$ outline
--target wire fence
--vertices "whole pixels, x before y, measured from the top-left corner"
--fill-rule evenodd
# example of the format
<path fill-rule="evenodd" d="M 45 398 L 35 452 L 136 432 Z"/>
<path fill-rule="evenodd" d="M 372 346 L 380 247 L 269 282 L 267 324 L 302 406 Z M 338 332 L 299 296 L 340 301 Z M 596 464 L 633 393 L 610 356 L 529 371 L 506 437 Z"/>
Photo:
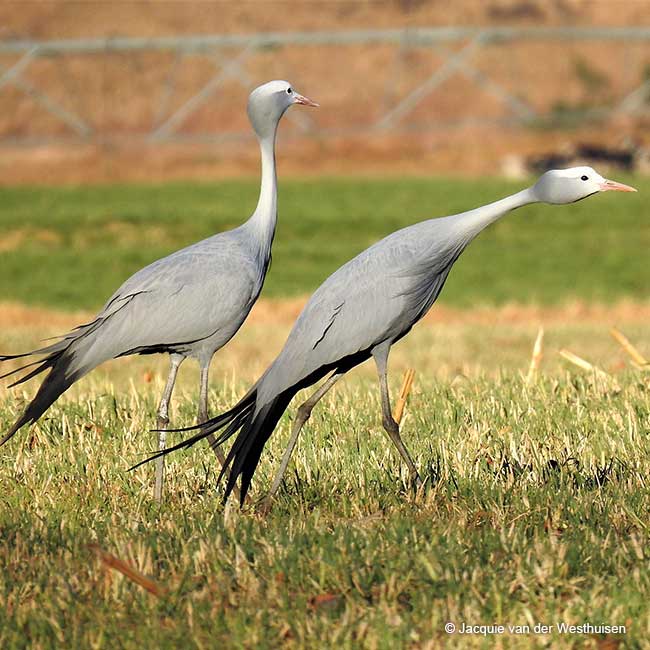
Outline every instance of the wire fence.
<path fill-rule="evenodd" d="M 115 143 L 125 138 L 156 143 L 250 137 L 240 104 L 254 85 L 274 74 L 302 81 L 325 92 L 333 114 L 290 112 L 294 130 L 319 138 L 452 129 L 469 124 L 495 124 L 527 128 L 585 119 L 607 120 L 619 114 L 646 118 L 650 112 L 650 27 L 609 28 L 548 27 L 540 28 L 466 28 L 429 28 L 142 38 L 111 38 L 46 41 L 16 40 L 0 41 L 0 145 L 29 145 L 52 141 Z M 316 96 L 325 105 L 325 97 Z"/>

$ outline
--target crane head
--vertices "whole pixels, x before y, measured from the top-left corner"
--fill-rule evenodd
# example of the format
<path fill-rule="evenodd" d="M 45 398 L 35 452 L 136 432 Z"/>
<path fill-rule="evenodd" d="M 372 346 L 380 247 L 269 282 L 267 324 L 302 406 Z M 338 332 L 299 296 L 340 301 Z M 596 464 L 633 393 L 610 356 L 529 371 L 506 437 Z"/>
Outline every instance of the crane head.
<path fill-rule="evenodd" d="M 252 126 L 259 137 L 266 137 L 272 134 L 285 111 L 294 104 L 316 107 L 320 105 L 297 92 L 289 82 L 280 80 L 275 80 L 266 83 L 254 89 L 249 96 L 247 110 Z"/>
<path fill-rule="evenodd" d="M 604 178 L 592 168 L 587 166 L 579 166 L 561 170 L 550 170 L 542 175 L 532 189 L 538 201 L 553 204 L 566 204 L 575 202 L 600 192 L 611 191 L 636 192 L 635 188 Z"/>

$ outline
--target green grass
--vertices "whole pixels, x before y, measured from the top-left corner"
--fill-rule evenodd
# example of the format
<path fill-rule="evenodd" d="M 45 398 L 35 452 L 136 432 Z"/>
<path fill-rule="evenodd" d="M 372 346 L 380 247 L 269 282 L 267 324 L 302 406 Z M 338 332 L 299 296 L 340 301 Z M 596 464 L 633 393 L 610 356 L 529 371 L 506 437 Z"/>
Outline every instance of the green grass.
<path fill-rule="evenodd" d="M 392 393 L 407 366 L 419 372 L 401 432 L 429 486 L 417 496 L 381 428 L 376 380 L 369 364 L 345 380 L 317 407 L 297 447 L 286 481 L 269 516 L 221 505 L 215 458 L 202 446 L 169 459 L 165 502 L 159 507 L 151 499 L 153 468 L 125 471 L 156 445 L 150 430 L 165 368 L 163 359 L 144 357 L 107 364 L 73 387 L 37 425 L 0 449 L 0 649 L 69 648 L 413 648 L 650 648 L 650 487 L 650 382 L 646 373 L 620 369 L 628 362 L 607 333 L 610 322 L 546 324 L 545 355 L 540 380 L 528 386 L 523 380 L 538 323 L 478 323 L 422 323 L 391 354 Z M 97 307 L 127 275 L 147 262 L 213 232 L 238 224 L 257 199 L 255 182 L 220 184 L 0 190 L 1 298 L 74 309 Z M 562 208 L 534 206 L 512 214 L 482 235 L 458 263 L 444 293 L 446 302 L 462 306 L 510 301 L 552 303 L 576 298 L 607 301 L 625 297 L 645 299 L 650 231 L 642 201 L 650 182 L 626 179 L 641 188 L 639 195 L 607 195 Z M 341 263 L 384 234 L 419 219 L 484 203 L 521 187 L 510 182 L 409 179 L 281 182 L 280 222 L 265 296 L 305 294 Z M 249 322 L 215 360 L 210 404 L 214 413 L 229 407 L 276 354 L 290 327 Z M 626 624 L 627 635 L 571 635 L 447 636 L 446 624 Z M 294 402 L 267 446 L 253 484 L 253 497 L 262 496 L 280 459 L 298 399 Z M 103 564 L 88 546 L 94 544 L 132 564 L 168 590 L 158 599 Z M 196 367 L 182 370 L 172 418 L 175 425 L 191 424 L 196 406 Z M 1 350 L 30 349 L 37 338 L 59 333 L 58 329 L 15 326 L 0 332 Z M 568 368 L 556 352 L 565 346 L 616 376 L 601 382 Z M 0 431 L 6 430 L 35 388 L 0 395 Z M 630 319 L 623 329 L 643 353 L 650 356 L 647 323 Z"/>
<path fill-rule="evenodd" d="M 185 245 L 241 223 L 253 209 L 257 198 L 257 181 L 226 181 L 207 184 L 181 183 L 70 188 L 0 188 L 0 258 L 2 262 L 0 298 L 70 309 L 99 307 L 121 282 L 138 268 Z M 451 305 L 499 304 L 509 301 L 548 304 L 579 298 L 606 302 L 624 297 L 647 298 L 645 262 L 650 244 L 650 222 L 644 198 L 650 190 L 650 180 L 624 179 L 640 187 L 639 195 L 602 195 L 567 207 L 531 206 L 510 215 L 481 235 L 456 265 L 441 299 Z M 458 212 L 493 200 L 521 188 L 523 183 L 489 180 L 412 179 L 369 179 L 281 180 L 279 224 L 273 251 L 274 262 L 262 295 L 269 297 L 309 294 L 327 275 L 368 245 L 398 228 L 426 218 Z"/>
<path fill-rule="evenodd" d="M 472 325 L 421 327 L 396 348 L 391 367 L 392 392 L 396 393 L 403 368 L 417 363 L 418 374 L 401 432 L 429 486 L 421 495 L 413 495 L 405 469 L 380 427 L 378 389 L 369 363 L 346 379 L 317 407 L 301 438 L 279 497 L 268 517 L 220 504 L 214 457 L 203 445 L 169 459 L 165 502 L 159 508 L 151 499 L 153 467 L 125 471 L 155 445 L 155 435 L 149 433 L 163 377 L 164 361 L 145 357 L 107 365 L 76 386 L 30 431 L 23 431 L 0 452 L 0 648 L 19 648 L 380 648 L 645 648 L 650 637 L 650 485 L 650 381 L 647 374 L 620 368 L 612 379 L 597 381 L 558 362 L 556 349 L 566 345 L 608 370 L 625 356 L 599 327 L 575 324 L 547 328 L 544 363 L 539 380 L 529 386 L 523 381 L 535 328 L 532 324 L 479 329 Z M 233 357 L 218 365 L 209 402 L 216 413 L 232 403 L 271 356 L 258 325 L 243 332 L 230 354 L 249 355 L 249 347 L 263 358 L 237 365 Z M 626 624 L 626 635 L 573 635 L 447 636 L 445 622 L 473 624 Z M 253 498 L 262 496 L 279 462 L 298 400 L 294 402 L 267 446 L 253 484 Z M 132 564 L 169 591 L 159 600 L 102 564 L 90 547 L 92 543 Z M 183 372 L 172 418 L 177 425 L 192 423 L 196 400 L 196 368 Z M 5 430 L 23 404 L 21 393 L 0 400 L 0 430 Z M 645 328 L 625 328 L 644 354 L 650 345 Z M 141 382 L 146 368 L 157 372 L 153 385 Z"/>

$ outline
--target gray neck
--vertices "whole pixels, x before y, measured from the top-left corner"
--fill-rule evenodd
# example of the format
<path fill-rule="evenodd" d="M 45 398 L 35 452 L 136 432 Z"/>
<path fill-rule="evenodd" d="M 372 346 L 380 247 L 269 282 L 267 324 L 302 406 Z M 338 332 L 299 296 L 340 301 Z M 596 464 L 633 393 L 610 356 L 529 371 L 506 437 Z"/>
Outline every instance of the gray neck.
<path fill-rule="evenodd" d="M 485 228 L 512 210 L 539 201 L 532 188 L 527 188 L 515 194 L 478 208 L 456 215 L 455 219 L 462 233 L 471 239 L 477 235 Z"/>
<path fill-rule="evenodd" d="M 277 183 L 275 157 L 275 144 L 277 124 L 271 133 L 259 139 L 261 155 L 261 184 L 258 202 L 255 210 L 246 225 L 252 232 L 254 239 L 259 243 L 261 248 L 268 256 L 273 239 L 277 218 Z"/>

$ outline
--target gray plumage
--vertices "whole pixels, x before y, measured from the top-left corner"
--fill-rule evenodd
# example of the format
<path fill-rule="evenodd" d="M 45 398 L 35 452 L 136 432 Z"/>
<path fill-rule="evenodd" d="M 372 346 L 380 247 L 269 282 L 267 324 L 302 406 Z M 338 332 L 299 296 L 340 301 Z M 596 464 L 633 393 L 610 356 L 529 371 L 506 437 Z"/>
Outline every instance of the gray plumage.
<path fill-rule="evenodd" d="M 178 366 L 187 356 L 197 359 L 201 368 L 201 397 L 199 411 L 202 421 L 207 417 L 207 371 L 213 354 L 232 338 L 244 321 L 260 293 L 270 261 L 277 216 L 277 190 L 274 150 L 277 125 L 287 108 L 293 104 L 317 105 L 294 91 L 286 81 L 273 81 L 256 88 L 249 97 L 248 114 L 260 144 L 262 163 L 262 180 L 258 204 L 251 218 L 238 228 L 212 236 L 155 262 L 134 274 L 113 294 L 93 321 L 74 330 L 52 345 L 25 354 L 0 357 L 0 361 L 43 354 L 41 359 L 10 372 L 6 376 L 33 366 L 37 366 L 13 384 L 19 384 L 46 370 L 50 370 L 34 398 L 0 443 L 6 442 L 23 425 L 35 422 L 66 389 L 90 371 L 107 360 L 132 354 L 170 353 L 172 360 L 172 369 L 159 411 L 159 418 L 164 424 Z"/>
<path fill-rule="evenodd" d="M 290 401 L 298 391 L 330 375 L 321 388 L 298 409 L 288 448 L 271 489 L 271 497 L 278 487 L 299 433 L 315 404 L 344 373 L 372 356 L 378 368 L 381 389 L 383 425 L 418 482 L 417 470 L 401 440 L 397 423 L 392 419 L 386 377 L 388 353 L 392 345 L 407 334 L 429 309 L 440 293 L 454 263 L 470 242 L 487 226 L 512 209 L 539 201 L 554 204 L 570 203 L 604 190 L 634 191 L 628 187 L 603 178 L 589 167 L 549 171 L 532 187 L 489 205 L 457 215 L 425 221 L 397 231 L 364 251 L 333 273 L 313 294 L 295 323 L 281 352 L 263 375 L 233 409 L 206 422 L 199 433 L 171 448 L 167 452 L 188 446 L 226 426 L 216 441 L 218 445 L 240 431 L 226 458 L 226 465 L 231 466 L 226 488 L 226 498 L 234 488 L 236 479 L 241 475 L 241 498 L 243 502 L 264 445 Z"/>

